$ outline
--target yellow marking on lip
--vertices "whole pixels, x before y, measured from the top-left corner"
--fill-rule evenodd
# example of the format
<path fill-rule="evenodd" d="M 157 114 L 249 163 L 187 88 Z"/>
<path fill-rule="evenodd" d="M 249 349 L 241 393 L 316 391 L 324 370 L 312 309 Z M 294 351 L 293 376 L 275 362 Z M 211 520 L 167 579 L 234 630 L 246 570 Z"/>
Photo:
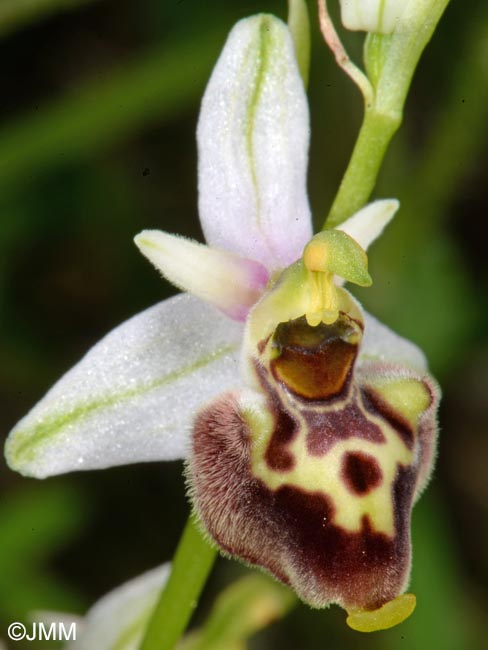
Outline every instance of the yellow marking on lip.
<path fill-rule="evenodd" d="M 412 426 L 416 427 L 420 416 L 428 407 L 431 400 L 431 396 L 425 384 L 414 378 L 406 378 L 395 381 L 390 380 L 386 382 L 377 384 L 375 388 L 381 397 L 398 413 L 405 417 Z"/>
<path fill-rule="evenodd" d="M 387 442 L 378 443 L 357 437 L 353 437 L 336 442 L 324 456 L 313 456 L 308 452 L 306 440 L 308 429 L 303 416 L 298 409 L 292 411 L 299 424 L 299 429 L 295 438 L 286 448 L 292 455 L 295 461 L 294 467 L 288 472 L 278 472 L 271 469 L 265 459 L 266 451 L 274 429 L 273 418 L 243 413 L 251 429 L 251 466 L 253 475 L 264 482 L 267 487 L 274 491 L 284 486 L 291 486 L 309 492 L 320 492 L 330 498 L 335 510 L 332 522 L 350 532 L 359 532 L 362 527 L 363 516 L 368 516 L 375 531 L 393 537 L 395 533 L 392 488 L 397 472 L 398 465 L 408 466 L 413 460 L 413 451 L 409 450 L 393 428 L 375 416 L 368 414 L 367 418 L 379 426 Z M 381 469 L 383 478 L 381 485 L 364 495 L 357 495 L 351 492 L 342 477 L 343 457 L 348 452 L 358 452 L 373 456 Z"/>

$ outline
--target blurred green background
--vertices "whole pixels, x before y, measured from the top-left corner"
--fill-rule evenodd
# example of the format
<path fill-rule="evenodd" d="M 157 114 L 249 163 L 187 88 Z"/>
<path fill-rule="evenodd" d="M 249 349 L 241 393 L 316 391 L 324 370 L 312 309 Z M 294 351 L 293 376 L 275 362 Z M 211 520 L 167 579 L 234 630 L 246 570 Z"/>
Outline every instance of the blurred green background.
<path fill-rule="evenodd" d="M 201 94 L 227 33 L 237 18 L 267 10 L 286 18 L 285 1 L 109 0 L 0 0 L 0 315 L 0 424 L 4 435 L 58 377 L 106 332 L 124 319 L 172 293 L 133 246 L 132 237 L 142 228 L 157 228 L 201 238 L 197 215 L 195 128 Z M 357 294 L 377 316 L 424 348 L 444 392 L 438 465 L 430 488 L 417 507 L 413 518 L 414 562 L 412 589 L 418 596 L 418 609 L 408 622 L 388 632 L 361 636 L 345 627 L 343 611 L 316 612 L 302 606 L 249 642 L 251 649 L 329 650 L 368 649 L 462 650 L 484 646 L 482 632 L 488 608 L 487 577 L 488 564 L 487 393 L 488 378 L 486 238 L 485 216 L 488 200 L 488 7 L 484 0 L 452 3 L 418 69 L 407 105 L 405 121 L 388 154 L 375 195 L 400 197 L 402 209 L 385 235 L 369 255 L 374 288 Z M 1 460 L 0 485 L 0 639 L 5 639 L 8 622 L 26 619 L 27 612 L 37 608 L 84 612 L 91 602 L 121 582 L 171 557 L 188 512 L 180 463 L 150 464 L 36 481 L 14 475 Z M 321 224 L 349 157 L 362 115 L 359 93 L 335 65 L 319 36 L 312 2 L 313 47 L 310 86 L 312 132 L 309 189 L 317 227 Z M 212 575 L 196 618 L 201 620 L 220 589 L 247 570 L 222 558 Z M 344 37 L 355 59 L 360 60 L 361 36 Z M 23 647 L 47 647 L 44 641 Z"/>

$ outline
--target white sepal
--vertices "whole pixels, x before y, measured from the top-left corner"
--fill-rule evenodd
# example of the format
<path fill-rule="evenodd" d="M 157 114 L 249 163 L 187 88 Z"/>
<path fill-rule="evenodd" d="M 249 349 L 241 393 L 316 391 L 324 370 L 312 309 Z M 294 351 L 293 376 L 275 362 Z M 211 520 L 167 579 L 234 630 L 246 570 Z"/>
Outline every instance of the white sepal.
<path fill-rule="evenodd" d="M 306 188 L 306 176 L 309 135 L 309 121 L 307 101 L 295 56 L 294 46 L 288 27 L 275 17 L 262 14 L 238 22 L 231 32 L 210 80 L 203 98 L 197 133 L 199 156 L 199 201 L 200 217 L 206 240 L 210 245 L 236 252 L 246 257 L 257 260 L 271 270 L 283 268 L 300 257 L 303 247 L 312 236 L 310 212 Z"/>
<path fill-rule="evenodd" d="M 367 205 L 341 224 L 337 229 L 341 230 L 356 240 L 363 249 L 367 250 L 371 243 L 377 239 L 396 213 L 400 205 L 399 201 L 395 199 L 382 199 L 373 202 Z"/>
<path fill-rule="evenodd" d="M 252 305 L 259 299 L 269 278 L 268 271 L 259 263 L 242 257 L 234 253 L 212 248 L 191 240 L 157 230 L 144 230 L 134 240 L 140 250 L 165 277 L 180 289 L 196 296 L 217 307 L 234 320 L 244 321 Z"/>
<path fill-rule="evenodd" d="M 427 369 L 427 362 L 424 354 L 419 347 L 407 339 L 400 336 L 367 312 L 363 312 L 364 316 L 364 335 L 360 351 L 359 361 L 375 360 L 389 364 L 393 364 L 410 368 L 423 372 Z"/>
<path fill-rule="evenodd" d="M 238 353 L 242 336 L 242 326 L 224 317 L 214 308 L 191 296 L 179 295 L 156 305 L 117 327 L 89 351 L 83 359 L 56 383 L 46 395 L 14 429 L 7 440 L 6 455 L 9 466 L 23 474 L 39 478 L 71 471 L 101 468 L 144 461 L 171 460 L 185 457 L 193 415 L 206 400 L 235 385 L 238 379 Z"/>

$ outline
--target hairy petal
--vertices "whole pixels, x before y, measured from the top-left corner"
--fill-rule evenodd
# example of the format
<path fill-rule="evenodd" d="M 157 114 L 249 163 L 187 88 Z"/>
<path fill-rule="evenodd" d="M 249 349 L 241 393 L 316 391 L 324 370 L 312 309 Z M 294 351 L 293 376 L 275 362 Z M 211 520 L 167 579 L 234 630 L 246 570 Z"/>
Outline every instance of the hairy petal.
<path fill-rule="evenodd" d="M 115 648 L 119 650 L 137 650 L 147 623 L 161 591 L 169 576 L 170 565 L 166 564 L 153 569 L 115 589 L 97 602 L 87 613 L 81 633 L 76 640 L 68 646 L 68 650 L 111 650 Z"/>
<path fill-rule="evenodd" d="M 366 251 L 371 243 L 379 237 L 386 226 L 391 220 L 397 211 L 400 205 L 398 200 L 394 199 L 382 199 L 371 203 L 360 210 L 336 228 L 341 230 L 353 238 Z"/>
<path fill-rule="evenodd" d="M 199 199 L 200 217 L 206 240 L 210 245 L 231 250 L 260 262 L 270 269 L 283 268 L 298 258 L 312 234 L 310 214 L 306 189 L 306 173 L 309 133 L 308 107 L 294 52 L 294 46 L 288 28 L 277 18 L 267 15 L 257 15 L 239 22 L 232 31 L 212 75 L 203 99 L 198 128 L 199 166 Z"/>
<path fill-rule="evenodd" d="M 260 296 L 269 278 L 267 270 L 259 263 L 230 252 L 211 248 L 191 240 L 156 230 L 145 230 L 135 237 L 135 242 L 140 250 L 166 278 L 180 289 L 186 291 L 219 308 L 227 315 L 235 320 L 244 321 L 250 309 Z"/>
<path fill-rule="evenodd" d="M 14 429 L 7 440 L 6 454 L 9 465 L 21 473 L 39 478 L 75 470 L 102 468 L 134 462 L 177 459 L 185 456 L 192 416 L 202 403 L 238 382 L 238 351 L 243 328 L 224 317 L 212 307 L 190 296 L 180 295 L 156 305 L 127 321 L 107 335 L 72 369 L 64 376 Z"/>

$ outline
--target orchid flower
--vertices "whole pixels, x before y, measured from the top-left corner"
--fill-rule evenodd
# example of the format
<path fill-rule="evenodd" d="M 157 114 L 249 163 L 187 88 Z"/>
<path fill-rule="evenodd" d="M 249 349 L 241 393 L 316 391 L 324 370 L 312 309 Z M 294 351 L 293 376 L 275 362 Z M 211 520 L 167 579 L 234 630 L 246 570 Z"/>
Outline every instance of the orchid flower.
<path fill-rule="evenodd" d="M 309 131 L 308 107 L 290 32 L 280 20 L 266 14 L 239 21 L 229 36 L 203 98 L 198 128 L 199 212 L 207 246 L 159 231 L 144 231 L 135 238 L 140 249 L 167 279 L 186 292 L 152 307 L 112 331 L 69 371 L 13 430 L 6 445 L 9 466 L 29 476 L 44 477 L 68 471 L 100 468 L 132 462 L 186 458 L 190 495 L 202 527 L 225 553 L 264 569 L 293 588 L 304 601 L 317 608 L 336 603 L 348 610 L 350 626 L 367 631 L 394 625 L 412 612 L 415 597 L 404 594 L 410 571 L 410 512 L 429 477 L 434 457 L 438 388 L 428 375 L 422 351 L 368 315 L 342 285 L 345 280 L 366 287 L 370 282 L 365 251 L 398 209 L 397 200 L 374 201 L 340 225 L 313 236 L 306 184 Z"/>

